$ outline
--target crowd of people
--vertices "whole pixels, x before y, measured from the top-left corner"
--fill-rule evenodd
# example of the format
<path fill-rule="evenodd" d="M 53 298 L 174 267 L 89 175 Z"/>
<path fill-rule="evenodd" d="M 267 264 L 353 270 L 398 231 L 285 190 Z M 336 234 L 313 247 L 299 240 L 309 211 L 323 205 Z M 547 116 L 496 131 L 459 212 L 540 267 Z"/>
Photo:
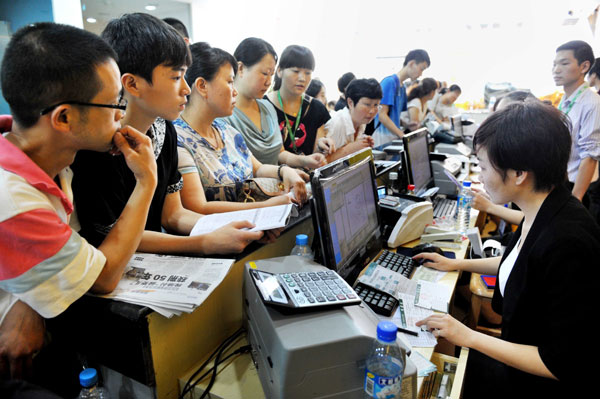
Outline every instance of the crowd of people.
<path fill-rule="evenodd" d="M 432 62 L 423 49 L 409 51 L 399 72 L 383 79 L 357 78 L 349 71 L 338 79 L 339 99 L 330 112 L 323 83 L 311 78 L 317 61 L 309 48 L 291 44 L 279 55 L 265 39 L 245 38 L 232 53 L 201 42 L 191 44 L 185 27 L 173 18 L 165 21 L 138 12 L 110 21 L 100 37 L 70 26 L 37 22 L 14 33 L 2 60 L 2 92 L 12 111 L 12 126 L 0 140 L 0 362 L 0 378 L 22 379 L 30 376 L 33 355 L 44 347 L 44 318 L 56 317 L 86 292 L 107 293 L 114 289 L 134 251 L 202 255 L 240 253 L 251 241 L 273 242 L 280 232 L 252 232 L 250 221 L 237 221 L 206 235 L 188 236 L 192 228 L 206 214 L 307 201 L 308 171 L 365 148 L 381 146 L 432 120 L 447 124 L 462 89 L 430 78 L 419 79 Z M 582 204 L 598 207 L 596 179 L 600 154 L 600 97 L 584 80 L 589 73 L 590 85 L 598 85 L 599 67 L 588 44 L 577 41 L 558 47 L 553 71 L 556 83 L 566 91 L 558 110 L 527 95 L 503 98 L 475 135 L 474 143 L 487 193 L 475 198 L 478 206 L 520 225 L 503 258 L 474 261 L 450 261 L 436 254 L 426 255 L 432 267 L 499 273 L 500 288 L 495 291 L 494 306 L 504 316 L 502 339 L 482 337 L 445 314 L 421 321 L 438 336 L 477 350 L 495 372 L 478 377 L 479 382 L 492 378 L 499 393 L 533 385 L 550 394 L 574 389 L 581 354 L 568 348 L 579 332 L 572 326 L 585 317 L 593 301 L 576 298 L 581 292 L 568 287 L 589 270 L 590 260 L 600 256 L 600 230 Z M 264 201 L 249 200 L 248 185 L 268 184 L 273 189 Z M 520 207 L 510 213 L 502 204 L 510 202 Z"/>

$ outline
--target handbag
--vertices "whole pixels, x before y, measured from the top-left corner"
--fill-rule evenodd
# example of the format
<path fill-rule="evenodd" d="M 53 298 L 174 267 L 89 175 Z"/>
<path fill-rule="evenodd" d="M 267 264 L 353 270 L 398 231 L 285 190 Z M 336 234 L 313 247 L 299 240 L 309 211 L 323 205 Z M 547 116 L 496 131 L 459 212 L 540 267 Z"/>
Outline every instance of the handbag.
<path fill-rule="evenodd" d="M 241 188 L 241 192 L 237 193 L 237 202 L 248 202 L 265 201 L 272 197 L 285 194 L 284 188 L 282 182 L 274 178 L 252 178 L 244 181 Z"/>

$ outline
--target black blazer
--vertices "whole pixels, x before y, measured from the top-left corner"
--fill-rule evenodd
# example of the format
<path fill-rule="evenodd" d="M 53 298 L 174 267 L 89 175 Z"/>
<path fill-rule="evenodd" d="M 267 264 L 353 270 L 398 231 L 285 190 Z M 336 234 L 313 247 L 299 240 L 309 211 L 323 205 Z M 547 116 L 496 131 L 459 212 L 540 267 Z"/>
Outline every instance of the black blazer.
<path fill-rule="evenodd" d="M 523 244 L 506 284 L 503 298 L 496 284 L 492 304 L 494 310 L 502 315 L 502 339 L 516 343 L 536 346 L 546 367 L 558 378 L 560 382 L 531 375 L 507 366 L 508 388 L 515 388 L 513 397 L 574 397 L 574 390 L 581 389 L 585 392 L 594 392 L 596 384 L 591 378 L 595 373 L 593 364 L 598 362 L 597 335 L 587 334 L 594 321 L 599 302 L 593 293 L 597 290 L 597 270 L 600 263 L 600 229 L 580 202 L 564 186 L 553 190 L 542 205 L 527 237 Z M 522 222 L 506 250 L 502 262 L 514 247 L 522 230 Z"/>

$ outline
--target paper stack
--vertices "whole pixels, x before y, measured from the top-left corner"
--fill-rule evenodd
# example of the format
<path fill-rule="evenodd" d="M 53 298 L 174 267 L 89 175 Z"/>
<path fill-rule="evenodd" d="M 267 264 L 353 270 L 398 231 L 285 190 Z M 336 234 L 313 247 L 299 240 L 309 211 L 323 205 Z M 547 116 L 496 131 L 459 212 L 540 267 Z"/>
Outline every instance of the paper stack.
<path fill-rule="evenodd" d="M 217 286 L 221 283 L 235 261 L 231 259 L 215 259 L 139 253 L 135 253 L 126 267 L 123 275 L 115 290 L 111 293 L 100 297 L 146 306 L 166 317 L 171 317 L 185 312 L 190 313 L 204 301 Z"/>

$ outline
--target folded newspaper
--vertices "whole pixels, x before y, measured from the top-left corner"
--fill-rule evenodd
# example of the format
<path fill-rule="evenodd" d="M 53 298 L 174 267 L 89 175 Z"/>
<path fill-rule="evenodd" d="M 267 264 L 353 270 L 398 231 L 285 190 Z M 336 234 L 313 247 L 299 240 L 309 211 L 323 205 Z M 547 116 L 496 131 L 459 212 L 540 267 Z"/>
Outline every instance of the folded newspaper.
<path fill-rule="evenodd" d="M 233 259 L 219 259 L 188 257 L 140 253 L 135 253 L 126 267 L 123 275 L 115 290 L 109 294 L 99 296 L 120 301 L 146 306 L 168 318 L 185 312 L 190 313 L 204 301 L 210 294 L 223 280 L 229 271 L 234 261 Z"/>

